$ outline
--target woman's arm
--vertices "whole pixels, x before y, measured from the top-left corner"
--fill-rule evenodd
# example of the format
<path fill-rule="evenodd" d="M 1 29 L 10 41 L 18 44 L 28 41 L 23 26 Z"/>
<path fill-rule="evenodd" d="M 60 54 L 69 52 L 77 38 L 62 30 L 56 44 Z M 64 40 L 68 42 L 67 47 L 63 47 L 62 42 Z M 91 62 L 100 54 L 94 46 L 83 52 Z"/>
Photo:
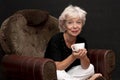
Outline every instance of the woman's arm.
<path fill-rule="evenodd" d="M 87 55 L 87 50 L 85 49 L 81 49 L 77 52 L 75 52 L 73 53 L 76 58 L 80 59 L 81 65 L 83 69 L 87 69 L 89 67 L 90 63 L 90 61 Z"/>
<path fill-rule="evenodd" d="M 80 59 L 82 68 L 85 69 L 87 69 L 89 67 L 90 63 L 90 61 L 88 57 L 87 58 L 87 54 L 85 57 L 81 58 Z"/>
<path fill-rule="evenodd" d="M 60 62 L 56 61 L 55 63 L 56 63 L 57 70 L 64 70 L 76 60 L 76 59 L 72 53 L 71 55 L 67 57 L 67 58 Z"/>

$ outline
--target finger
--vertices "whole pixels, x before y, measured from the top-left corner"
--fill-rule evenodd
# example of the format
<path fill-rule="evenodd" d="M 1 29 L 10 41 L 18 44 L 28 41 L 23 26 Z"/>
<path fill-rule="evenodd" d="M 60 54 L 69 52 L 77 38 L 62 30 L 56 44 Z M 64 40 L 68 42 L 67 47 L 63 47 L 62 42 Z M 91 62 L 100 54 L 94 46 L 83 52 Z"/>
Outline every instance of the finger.
<path fill-rule="evenodd" d="M 88 51 L 81 51 L 80 53 L 80 57 L 82 57 L 86 56 L 87 52 Z"/>

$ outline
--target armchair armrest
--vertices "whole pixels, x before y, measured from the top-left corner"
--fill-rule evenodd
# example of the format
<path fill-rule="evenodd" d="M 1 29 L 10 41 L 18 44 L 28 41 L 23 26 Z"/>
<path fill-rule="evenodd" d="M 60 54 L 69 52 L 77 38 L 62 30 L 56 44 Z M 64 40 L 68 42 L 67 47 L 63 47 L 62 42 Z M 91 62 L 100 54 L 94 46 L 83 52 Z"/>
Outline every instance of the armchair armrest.
<path fill-rule="evenodd" d="M 107 80 L 111 80 L 111 78 L 112 72 L 115 67 L 115 54 L 112 50 L 100 49 L 89 49 L 88 51 L 88 55 L 92 64 L 93 64 L 95 68 L 95 72 L 99 73 L 103 73 L 102 74 L 106 79 Z"/>
<path fill-rule="evenodd" d="M 11 80 L 11 79 L 14 80 L 57 80 L 56 72 L 56 68 L 55 64 L 51 59 L 47 59 L 38 57 L 23 56 L 13 55 L 5 55 L 2 60 L 1 66 L 2 64 L 3 71 L 6 77 L 9 78 L 9 80 Z"/>

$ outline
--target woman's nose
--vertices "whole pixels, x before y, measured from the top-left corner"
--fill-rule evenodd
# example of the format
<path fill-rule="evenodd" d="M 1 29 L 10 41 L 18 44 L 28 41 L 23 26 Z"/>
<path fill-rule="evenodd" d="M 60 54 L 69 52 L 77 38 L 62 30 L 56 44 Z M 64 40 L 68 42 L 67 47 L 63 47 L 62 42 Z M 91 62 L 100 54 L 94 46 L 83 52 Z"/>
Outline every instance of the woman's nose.
<path fill-rule="evenodd" d="M 74 22 L 73 27 L 76 28 L 77 26 L 76 22 L 75 24 Z"/>

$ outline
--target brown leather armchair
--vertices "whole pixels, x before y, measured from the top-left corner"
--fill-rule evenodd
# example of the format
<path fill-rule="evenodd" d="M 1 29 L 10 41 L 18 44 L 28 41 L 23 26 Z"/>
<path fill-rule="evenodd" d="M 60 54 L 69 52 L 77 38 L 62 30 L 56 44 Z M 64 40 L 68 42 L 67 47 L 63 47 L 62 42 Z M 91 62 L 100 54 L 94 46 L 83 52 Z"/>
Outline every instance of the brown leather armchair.
<path fill-rule="evenodd" d="M 3 50 L 6 54 L 3 58 L 1 62 L 1 66 L 3 71 L 4 76 L 9 80 L 57 80 L 56 71 L 56 67 L 54 61 L 50 59 L 47 59 L 43 58 L 47 43 L 52 35 L 56 34 L 55 33 L 59 32 L 59 30 L 57 26 L 58 22 L 56 18 L 50 15 L 48 12 L 34 9 L 25 9 L 27 10 L 22 10 L 18 11 L 14 14 L 5 20 L 2 25 L 0 31 L 0 43 L 2 47 Z M 100 49 L 89 49 L 88 52 L 91 62 L 95 67 L 95 71 L 98 72 L 102 73 L 106 80 L 112 80 L 111 78 L 111 74 L 114 68 L 115 64 L 115 56 L 113 51 L 112 50 Z"/>

